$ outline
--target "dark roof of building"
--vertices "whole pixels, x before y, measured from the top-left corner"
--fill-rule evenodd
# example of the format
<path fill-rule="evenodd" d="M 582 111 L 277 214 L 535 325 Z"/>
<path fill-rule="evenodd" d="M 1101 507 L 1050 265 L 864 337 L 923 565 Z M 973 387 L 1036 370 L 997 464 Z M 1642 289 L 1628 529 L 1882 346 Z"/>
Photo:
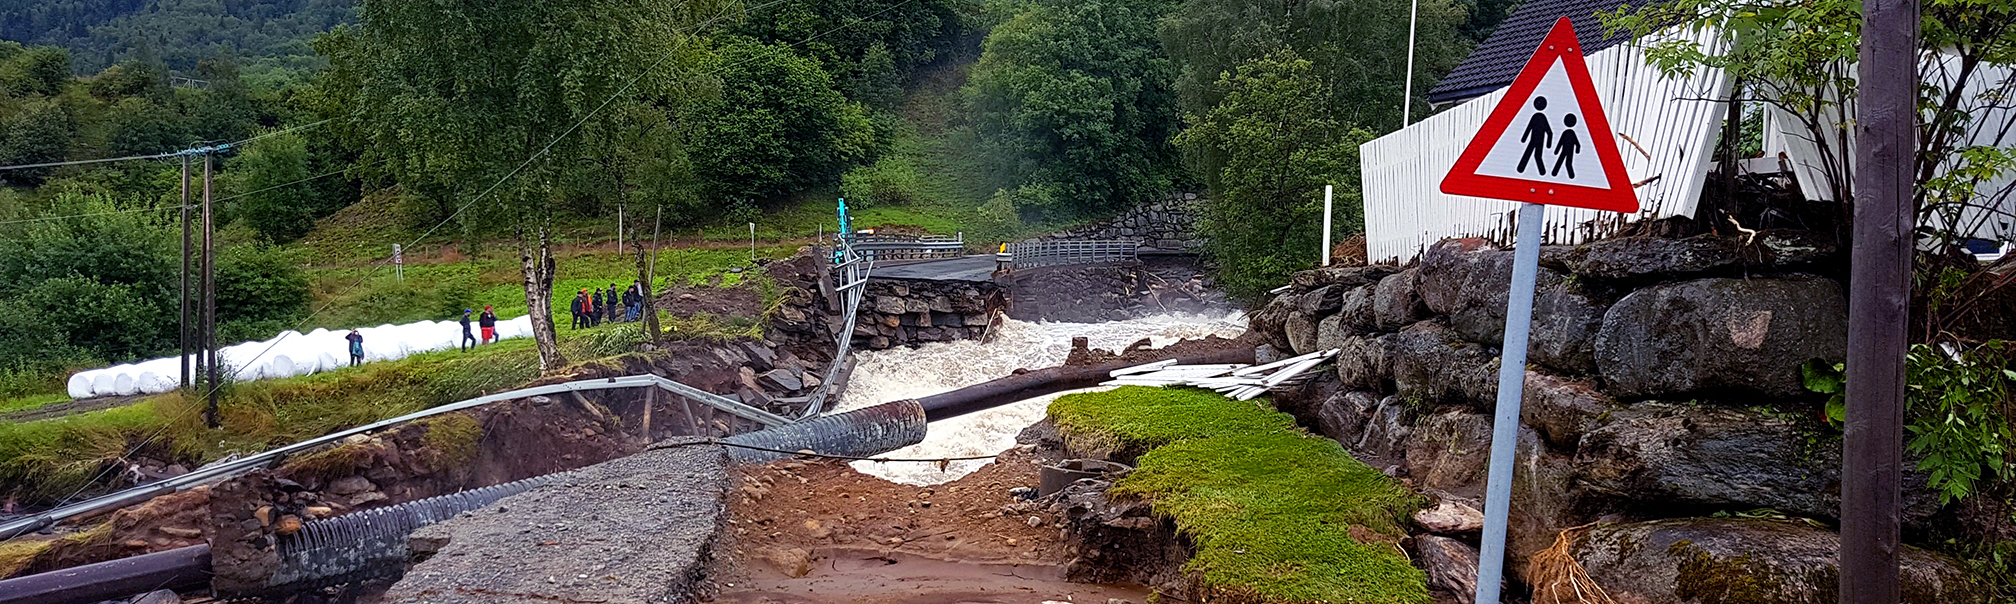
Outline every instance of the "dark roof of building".
<path fill-rule="evenodd" d="M 1436 103 L 1458 101 L 1483 95 L 1510 84 L 1556 21 L 1563 16 L 1570 17 L 1586 55 L 1620 43 L 1632 37 L 1626 32 L 1606 37 L 1601 21 L 1594 15 L 1600 12 L 1615 12 L 1619 7 L 1647 5 L 1653 0 L 1528 0 L 1502 22 L 1492 34 L 1429 92 L 1429 99 Z"/>

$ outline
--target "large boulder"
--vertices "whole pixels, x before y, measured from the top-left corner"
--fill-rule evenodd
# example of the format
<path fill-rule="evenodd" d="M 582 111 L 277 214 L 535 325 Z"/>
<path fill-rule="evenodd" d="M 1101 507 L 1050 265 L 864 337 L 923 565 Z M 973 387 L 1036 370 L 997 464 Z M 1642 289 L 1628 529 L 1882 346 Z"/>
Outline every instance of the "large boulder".
<path fill-rule="evenodd" d="M 1538 371 L 1528 370 L 1526 374 L 1522 398 L 1521 415 L 1523 423 L 1534 428 L 1547 443 L 1558 450 L 1573 452 L 1585 434 L 1601 426 L 1611 413 L 1620 407 L 1617 402 L 1597 389 L 1591 382 L 1565 378 Z"/>
<path fill-rule="evenodd" d="M 1506 547 L 1507 567 L 1523 575 L 1530 557 L 1553 545 L 1563 531 L 1582 525 L 1611 511 L 1609 501 L 1578 483 L 1574 459 L 1551 452 L 1534 429 L 1521 425 L 1517 443 L 1508 522 Z"/>
<path fill-rule="evenodd" d="M 1718 391 L 1751 391 L 1784 398 L 1804 394 L 1797 368 L 1813 357 L 1836 363 L 1845 357 L 1847 305 L 1840 284 L 1820 277 L 1800 277 L 1743 279 L 1711 278 L 1648 287 L 1629 294 L 1608 309 L 1595 339 L 1596 364 L 1613 395 L 1623 398 L 1671 397 Z"/>
<path fill-rule="evenodd" d="M 1283 323 L 1283 328 L 1290 350 L 1299 355 L 1314 352 L 1318 333 L 1318 324 L 1308 316 L 1298 312 L 1290 314 Z"/>
<path fill-rule="evenodd" d="M 1367 420 L 1355 443 L 1344 443 L 1358 459 L 1374 467 L 1386 468 L 1390 467 L 1404 468 L 1406 446 L 1413 429 L 1412 425 L 1415 412 L 1408 403 L 1397 396 L 1388 396 L 1380 400 Z"/>
<path fill-rule="evenodd" d="M 1599 526 L 1591 530 L 1572 551 L 1591 578 L 1618 602 L 1706 604 L 1829 604 L 1838 601 L 1840 539 L 1834 532 L 1799 523 L 1748 519 L 1701 519 L 1697 518 Z M 1988 595 L 1965 570 L 1945 558 L 1904 545 L 1898 553 L 1902 604 L 1970 604 L 1988 601 Z"/>
<path fill-rule="evenodd" d="M 1514 259 L 1514 251 L 1499 249 L 1477 239 L 1448 239 L 1424 251 L 1417 277 L 1417 290 L 1427 308 L 1446 317 L 1450 328 L 1471 342 L 1495 344 L 1502 342 Z M 1560 273 L 1543 267 L 1536 274 L 1536 292 L 1545 292 L 1562 287 L 1566 281 Z M 1547 301 L 1548 309 L 1539 305 L 1551 296 L 1536 294 L 1536 318 L 1553 311 L 1552 306 L 1559 305 L 1566 309 L 1577 303 L 1588 304 L 1593 302 L 1577 299 Z M 1558 346 L 1564 355 L 1571 355 L 1576 346 L 1572 342 Z M 1573 333 L 1565 332 L 1559 336 L 1550 333 L 1543 337 L 1562 337 Z"/>
<path fill-rule="evenodd" d="M 1584 484 L 1603 493 L 1664 506 L 1691 505 L 1741 509 L 1768 508 L 1812 518 L 1833 518 L 1839 510 L 1840 440 L 1811 418 L 1751 408 L 1735 408 L 1701 404 L 1639 403 L 1610 414 L 1607 423 L 1583 436 L 1575 458 Z M 1937 511 L 1937 505 L 1924 489 L 1910 488 L 1903 493 L 1906 521 L 1918 523 Z"/>
<path fill-rule="evenodd" d="M 1738 269 L 1761 270 L 1779 270 L 1811 264 L 1832 257 L 1838 249 L 1831 237 L 1804 230 L 1767 230 L 1751 235 L 1703 235 L 1682 239 L 1672 239 L 1647 236 L 1608 239 L 1584 245 L 1566 260 L 1567 267 L 1576 274 L 1599 279 L 1644 280 L 1734 272 Z"/>
<path fill-rule="evenodd" d="M 1380 398 L 1376 393 L 1364 391 L 1340 391 L 1327 398 L 1316 407 L 1317 427 L 1323 435 L 1348 446 L 1358 441 L 1377 407 Z"/>
<path fill-rule="evenodd" d="M 1418 421 L 1406 444 L 1406 466 L 1416 488 L 1443 495 L 1467 499 L 1478 499 L 1482 497 L 1492 438 L 1492 417 L 1481 413 L 1453 411 L 1428 416 Z"/>
<path fill-rule="evenodd" d="M 1459 602 L 1474 602 L 1479 561 L 1479 555 L 1476 549 L 1459 540 L 1431 535 L 1423 535 L 1415 540 L 1414 546 L 1430 587 Z"/>
<path fill-rule="evenodd" d="M 1529 362 L 1570 374 L 1583 375 L 1593 374 L 1597 371 L 1594 342 L 1610 305 L 1608 301 L 1585 292 L 1582 288 L 1568 282 L 1557 282 L 1536 290 L 1528 356 Z"/>
<path fill-rule="evenodd" d="M 1398 336 L 1388 335 L 1375 337 L 1367 335 L 1344 336 L 1339 341 L 1337 347 L 1340 351 L 1334 360 L 1336 373 L 1343 388 L 1376 391 L 1386 391 L 1387 383 L 1392 381 L 1392 373 L 1387 354 L 1388 342 Z"/>
<path fill-rule="evenodd" d="M 1354 287 L 1372 284 L 1398 271 L 1392 267 L 1380 265 L 1349 267 L 1328 267 L 1296 272 L 1291 276 L 1290 285 L 1302 292 L 1310 291 L 1328 285 L 1342 285 L 1348 287 Z"/>
<path fill-rule="evenodd" d="M 1292 347 L 1286 336 L 1285 323 L 1289 316 L 1295 314 L 1298 297 L 1289 293 L 1275 296 L 1259 309 L 1248 314 L 1248 331 L 1259 335 L 1269 344 L 1278 350 L 1290 350 Z"/>
<path fill-rule="evenodd" d="M 1355 332 L 1369 332 L 1377 329 L 1375 313 L 1376 284 L 1352 289 L 1345 293 L 1339 307 L 1339 316 L 1343 318 L 1344 326 Z"/>
<path fill-rule="evenodd" d="M 1376 329 L 1383 332 L 1397 331 L 1429 316 L 1429 310 L 1420 297 L 1416 281 L 1417 269 L 1410 268 L 1389 276 L 1379 282 L 1373 300 L 1373 311 Z"/>
<path fill-rule="evenodd" d="M 1583 247 L 1575 260 L 1569 262 L 1570 268 L 1578 275 L 1604 279 L 1650 278 L 1702 273 L 1740 263 L 1738 244 L 1733 238 L 1710 235 L 1702 235 L 1684 239 L 1675 239 L 1650 236 L 1621 237 L 1593 242 Z"/>
<path fill-rule="evenodd" d="M 1396 392 L 1403 398 L 1429 404 L 1454 404 L 1488 408 L 1493 404 L 1496 393 L 1497 354 L 1483 346 L 1465 341 L 1450 329 L 1433 322 L 1422 322 L 1386 338 L 1385 357 L 1392 374 Z"/>

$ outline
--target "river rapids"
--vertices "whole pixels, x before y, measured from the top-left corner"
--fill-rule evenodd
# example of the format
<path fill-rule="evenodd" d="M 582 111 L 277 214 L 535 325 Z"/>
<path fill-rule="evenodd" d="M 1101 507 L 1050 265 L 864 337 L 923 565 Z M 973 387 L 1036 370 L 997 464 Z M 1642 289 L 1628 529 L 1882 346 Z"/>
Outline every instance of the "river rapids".
<path fill-rule="evenodd" d="M 1097 323 L 1035 323 L 1009 320 L 984 344 L 972 341 L 933 343 L 912 349 L 861 351 L 838 406 L 843 410 L 940 393 L 1010 375 L 1017 368 L 1039 369 L 1063 364 L 1073 337 L 1087 337 L 1091 347 L 1118 351 L 1146 336 L 1156 348 L 1181 340 L 1215 336 L 1234 338 L 1245 332 L 1245 316 L 1232 312 L 1197 315 L 1161 315 L 1124 321 Z M 924 442 L 889 453 L 882 457 L 928 459 L 993 455 L 1014 446 L 1017 433 L 1043 418 L 1048 405 L 1060 393 L 932 423 Z M 898 483 L 924 485 L 949 482 L 979 469 L 989 460 L 954 461 L 941 470 L 932 462 L 853 462 L 856 470 Z"/>

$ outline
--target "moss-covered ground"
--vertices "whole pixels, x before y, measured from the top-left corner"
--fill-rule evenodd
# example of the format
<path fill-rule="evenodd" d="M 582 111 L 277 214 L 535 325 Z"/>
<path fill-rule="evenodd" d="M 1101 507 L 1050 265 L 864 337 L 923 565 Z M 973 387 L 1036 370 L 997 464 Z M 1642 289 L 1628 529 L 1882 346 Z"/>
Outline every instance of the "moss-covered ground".
<path fill-rule="evenodd" d="M 1067 436 L 1149 448 L 1134 472 L 1114 485 L 1115 496 L 1148 499 L 1157 513 L 1171 517 L 1196 546 L 1196 555 L 1185 568 L 1215 600 L 1237 602 L 1355 602 L 1373 604 L 1416 604 L 1430 601 L 1424 578 L 1395 543 L 1403 534 L 1398 520 L 1421 502 L 1390 478 L 1351 457 L 1336 442 L 1298 429 L 1289 416 L 1250 402 L 1235 401 L 1202 389 L 1124 387 L 1112 391 L 1069 395 L 1054 402 L 1048 413 Z"/>

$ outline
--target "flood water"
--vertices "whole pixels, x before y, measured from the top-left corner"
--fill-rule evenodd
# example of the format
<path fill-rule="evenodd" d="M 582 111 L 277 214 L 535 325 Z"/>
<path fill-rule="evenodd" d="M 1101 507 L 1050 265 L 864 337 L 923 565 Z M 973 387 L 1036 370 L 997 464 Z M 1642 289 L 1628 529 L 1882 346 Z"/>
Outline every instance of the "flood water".
<path fill-rule="evenodd" d="M 940 393 L 1010 375 L 1017 368 L 1039 369 L 1063 364 L 1073 337 L 1087 337 L 1091 347 L 1117 351 L 1145 337 L 1157 348 L 1179 340 L 1213 336 L 1233 338 L 1245 332 L 1246 320 L 1240 312 L 1197 315 L 1166 315 L 1103 323 L 1064 323 L 1007 321 L 985 345 L 972 341 L 933 343 L 916 348 L 862 351 L 837 408 L 842 410 Z M 1015 435 L 1043 417 L 1048 405 L 1060 393 L 932 423 L 925 441 L 884 455 L 893 458 L 935 458 L 991 455 L 1014 446 Z M 933 462 L 853 462 L 856 470 L 899 483 L 922 485 L 944 483 L 973 472 L 988 460 L 954 461 L 941 471 Z"/>

